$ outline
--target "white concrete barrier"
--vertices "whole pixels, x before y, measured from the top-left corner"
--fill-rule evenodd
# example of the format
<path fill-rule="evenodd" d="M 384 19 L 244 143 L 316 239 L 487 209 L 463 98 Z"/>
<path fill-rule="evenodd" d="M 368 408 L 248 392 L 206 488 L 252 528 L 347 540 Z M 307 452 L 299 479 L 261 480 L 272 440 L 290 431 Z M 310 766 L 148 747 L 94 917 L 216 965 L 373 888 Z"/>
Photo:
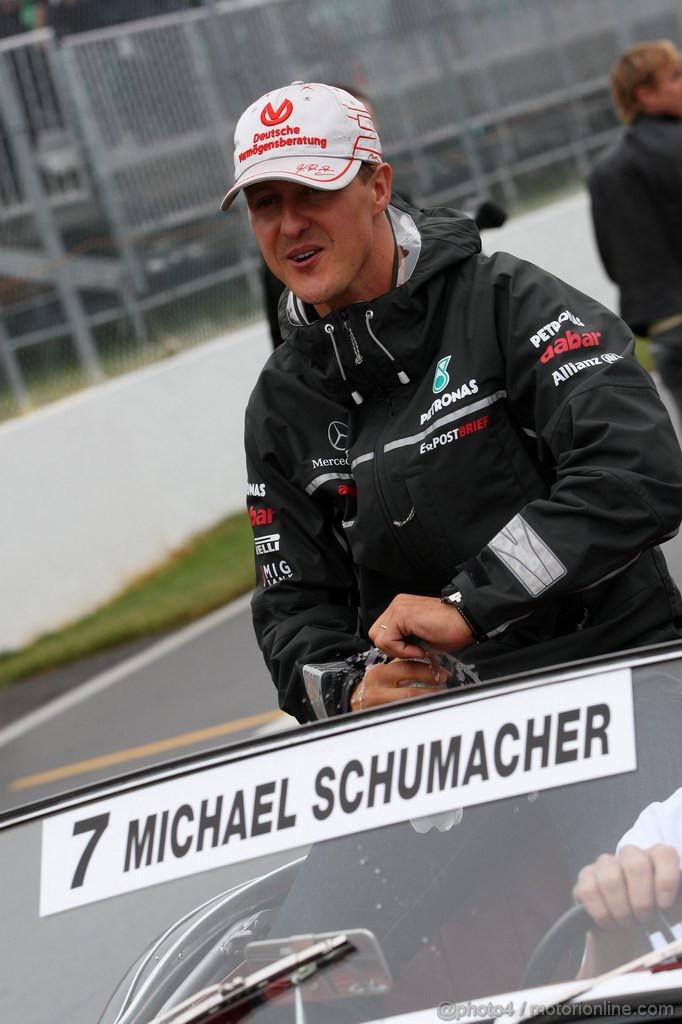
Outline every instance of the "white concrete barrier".
<path fill-rule="evenodd" d="M 194 535 L 244 506 L 245 476 L 242 445 L 243 415 L 248 394 L 271 347 L 264 321 L 42 409 L 0 426 L 0 465 L 4 491 L 0 553 L 0 651 L 19 648 L 43 632 L 57 628 L 88 613 L 181 546 Z M 506 250 L 535 262 L 615 308 L 615 291 L 603 274 L 594 245 L 585 195 L 581 194 L 511 221 L 501 229 L 485 232 L 485 251 Z"/>
<path fill-rule="evenodd" d="M 483 246 L 485 252 L 507 251 L 542 267 L 600 301 L 609 308 L 618 312 L 617 290 L 607 277 L 600 262 L 592 228 L 587 193 L 582 191 L 565 199 L 509 221 L 501 228 L 483 232 Z"/>
<path fill-rule="evenodd" d="M 0 651 L 19 648 L 41 633 L 77 619 L 122 590 L 140 574 L 154 566 L 196 534 L 244 506 L 243 416 L 246 400 L 271 346 L 264 321 L 49 406 L 0 426 L 0 463 L 4 494 L 0 546 Z"/>

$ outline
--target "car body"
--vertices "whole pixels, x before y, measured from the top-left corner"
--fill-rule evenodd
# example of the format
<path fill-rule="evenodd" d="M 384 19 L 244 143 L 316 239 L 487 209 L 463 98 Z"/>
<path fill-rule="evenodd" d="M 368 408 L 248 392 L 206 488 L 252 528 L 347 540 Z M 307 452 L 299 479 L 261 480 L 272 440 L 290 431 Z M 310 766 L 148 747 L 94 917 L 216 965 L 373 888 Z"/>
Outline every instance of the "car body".
<path fill-rule="evenodd" d="M 150 1024 L 208 987 L 260 972 L 330 936 L 349 935 L 357 952 L 252 1012 L 254 1020 L 353 1020 L 410 1022 L 507 1016 L 514 1019 L 587 986 L 576 979 L 584 949 L 581 935 L 569 939 L 531 984 L 557 983 L 528 992 L 526 972 L 542 936 L 572 905 L 572 888 L 579 869 L 615 847 L 645 807 L 664 802 L 682 785 L 682 644 L 671 644 L 483 684 L 469 684 L 447 693 L 292 729 L 274 736 L 220 747 L 4 813 L 0 818 L 0 855 L 6 879 L 0 912 L 12 945 L 3 962 L 11 967 L 0 986 L 1 1019 L 31 1024 L 67 1020 L 72 1024 Z M 679 970 L 617 978 L 599 999 L 617 1016 L 618 999 L 674 1006 L 682 987 Z"/>

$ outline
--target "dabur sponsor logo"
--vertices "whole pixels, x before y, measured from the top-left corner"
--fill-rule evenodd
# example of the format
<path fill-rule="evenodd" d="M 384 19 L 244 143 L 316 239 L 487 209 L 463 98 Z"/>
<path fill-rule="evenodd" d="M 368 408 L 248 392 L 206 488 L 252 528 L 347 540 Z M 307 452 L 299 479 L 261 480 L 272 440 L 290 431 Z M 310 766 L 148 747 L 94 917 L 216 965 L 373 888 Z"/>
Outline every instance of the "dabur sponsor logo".
<path fill-rule="evenodd" d="M 420 421 L 422 425 L 426 423 L 436 414 L 464 398 L 477 394 L 479 390 L 476 379 L 472 378 L 455 390 L 442 394 L 435 400 L 427 411 L 421 415 Z"/>
<path fill-rule="evenodd" d="M 601 332 L 587 332 L 580 334 L 567 330 L 566 334 L 549 343 L 545 348 L 540 357 L 541 362 L 546 363 L 556 356 L 571 351 L 575 351 L 581 348 L 587 348 L 599 345 L 599 340 L 601 336 Z"/>
<path fill-rule="evenodd" d="M 260 526 L 271 525 L 275 517 L 275 511 L 271 508 L 257 508 L 252 505 L 248 508 L 250 522 L 252 526 Z"/>

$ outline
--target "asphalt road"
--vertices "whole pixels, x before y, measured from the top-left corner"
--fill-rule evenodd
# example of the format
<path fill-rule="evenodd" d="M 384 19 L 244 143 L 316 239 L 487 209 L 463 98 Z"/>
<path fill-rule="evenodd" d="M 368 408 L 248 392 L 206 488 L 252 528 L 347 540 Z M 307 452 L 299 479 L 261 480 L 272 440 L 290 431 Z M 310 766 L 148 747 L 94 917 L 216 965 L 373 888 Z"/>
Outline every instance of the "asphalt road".
<path fill-rule="evenodd" d="M 104 669 L 75 687 L 66 687 L 62 679 L 62 695 L 33 709 L 0 731 L 0 807 L 7 809 L 129 770 L 269 731 L 296 724 L 277 710 L 276 695 L 253 636 L 247 599 L 243 599 L 186 628 L 134 652 L 130 657 Z"/>

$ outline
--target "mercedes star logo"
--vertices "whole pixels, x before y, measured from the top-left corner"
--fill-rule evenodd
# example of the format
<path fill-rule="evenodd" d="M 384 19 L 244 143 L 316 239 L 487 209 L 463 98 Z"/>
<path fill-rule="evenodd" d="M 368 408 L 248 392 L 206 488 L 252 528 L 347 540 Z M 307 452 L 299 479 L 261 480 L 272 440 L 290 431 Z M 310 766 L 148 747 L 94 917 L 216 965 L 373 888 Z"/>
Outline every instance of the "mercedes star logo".
<path fill-rule="evenodd" d="M 329 424 L 328 431 L 328 437 L 331 445 L 335 450 L 344 451 L 347 449 L 348 435 L 348 426 L 344 422 L 338 421 L 333 421 Z"/>

